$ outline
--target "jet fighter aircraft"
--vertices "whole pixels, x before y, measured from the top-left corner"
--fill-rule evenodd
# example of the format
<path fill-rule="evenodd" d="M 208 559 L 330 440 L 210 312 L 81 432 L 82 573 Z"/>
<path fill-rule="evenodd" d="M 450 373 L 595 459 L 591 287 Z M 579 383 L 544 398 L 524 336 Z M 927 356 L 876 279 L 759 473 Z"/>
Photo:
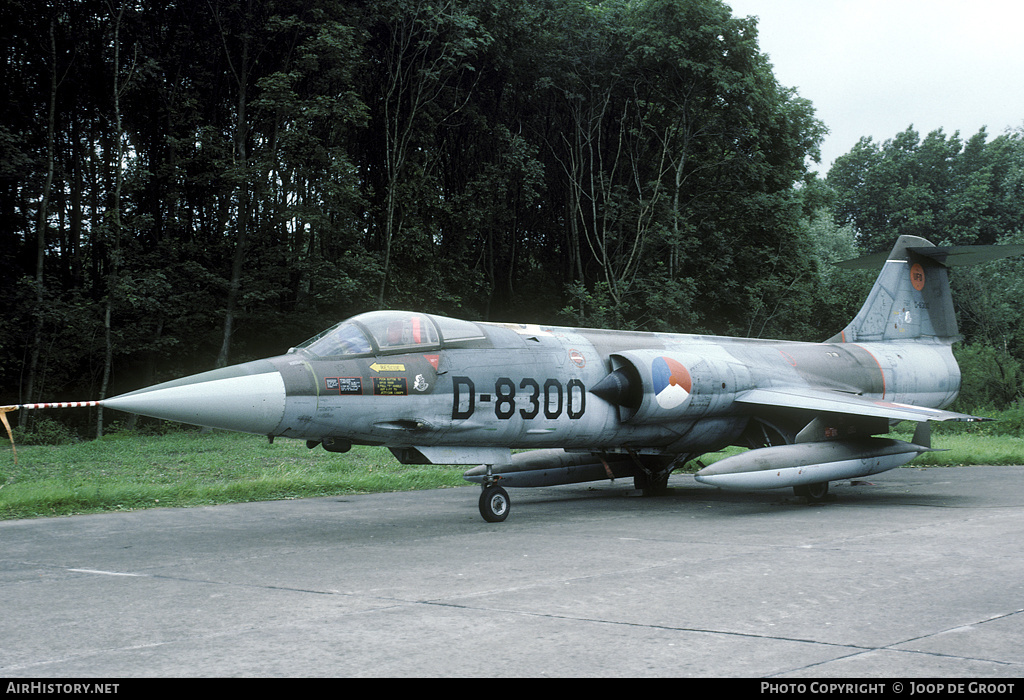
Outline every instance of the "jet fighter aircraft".
<path fill-rule="evenodd" d="M 944 410 L 958 395 L 961 376 L 950 346 L 959 339 L 946 268 L 1024 253 L 1024 246 L 937 247 L 922 238 L 901 236 L 888 256 L 854 260 L 848 267 L 883 264 L 881 272 L 858 315 L 832 339 L 818 343 L 476 322 L 406 311 L 374 311 L 350 318 L 279 356 L 195 375 L 99 401 L 105 407 L 202 426 L 305 440 L 309 446 L 342 453 L 355 444 L 387 446 L 403 464 L 474 465 L 463 476 L 481 485 L 479 510 L 486 521 L 502 521 L 510 514 L 507 487 L 547 486 L 632 476 L 636 487 L 650 493 L 664 488 L 674 468 L 734 444 L 752 449 L 699 470 L 697 482 L 728 489 L 791 488 L 810 499 L 824 498 L 830 481 L 872 475 L 904 464 L 929 448 L 928 421 L 970 421 L 983 419 Z M 919 424 L 912 443 L 883 437 L 900 420 Z"/>

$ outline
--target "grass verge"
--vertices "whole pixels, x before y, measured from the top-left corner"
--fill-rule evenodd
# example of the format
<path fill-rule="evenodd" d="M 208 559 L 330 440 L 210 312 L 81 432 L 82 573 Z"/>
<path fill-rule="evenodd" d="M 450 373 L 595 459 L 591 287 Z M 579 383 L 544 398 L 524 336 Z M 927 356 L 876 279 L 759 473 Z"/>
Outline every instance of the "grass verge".
<path fill-rule="evenodd" d="M 99 440 L 61 445 L 19 446 L 17 466 L 10 452 L 0 458 L 0 519 L 24 518 L 158 507 L 183 507 L 235 502 L 297 498 L 340 494 L 416 490 L 468 485 L 461 477 L 465 467 L 402 465 L 384 448 L 356 446 L 346 454 L 331 454 L 320 448 L 309 450 L 302 441 L 280 439 L 269 445 L 267 439 L 239 433 L 183 431 L 155 436 L 116 434 Z"/>

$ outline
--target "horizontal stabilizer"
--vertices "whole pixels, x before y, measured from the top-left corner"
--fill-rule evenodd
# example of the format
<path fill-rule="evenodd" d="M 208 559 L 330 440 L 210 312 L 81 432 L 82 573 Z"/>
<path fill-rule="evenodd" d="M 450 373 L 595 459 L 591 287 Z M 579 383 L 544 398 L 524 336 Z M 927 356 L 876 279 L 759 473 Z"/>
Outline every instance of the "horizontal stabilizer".
<path fill-rule="evenodd" d="M 1024 254 L 1024 245 L 1008 245 L 931 246 L 913 246 L 905 248 L 908 252 L 928 258 L 946 267 L 953 267 L 980 264 L 1018 255 Z M 890 252 L 882 251 L 858 258 L 835 263 L 837 267 L 848 269 L 878 269 L 890 258 Z"/>
<path fill-rule="evenodd" d="M 783 389 L 756 389 L 740 394 L 735 401 L 742 404 L 796 409 L 882 418 L 901 421 L 962 421 L 966 422 L 985 421 L 990 419 L 933 408 L 898 403 L 841 392 L 825 390 L 794 388 Z"/>

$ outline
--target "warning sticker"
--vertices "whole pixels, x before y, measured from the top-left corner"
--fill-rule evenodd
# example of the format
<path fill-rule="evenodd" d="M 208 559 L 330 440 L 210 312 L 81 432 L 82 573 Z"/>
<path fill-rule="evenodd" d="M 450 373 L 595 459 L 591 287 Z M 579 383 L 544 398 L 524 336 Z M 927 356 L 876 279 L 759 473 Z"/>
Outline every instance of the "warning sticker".
<path fill-rule="evenodd" d="M 373 377 L 373 394 L 380 396 L 403 396 L 408 395 L 408 381 L 406 377 Z"/>
<path fill-rule="evenodd" d="M 359 377 L 325 377 L 325 387 L 327 391 L 335 391 L 342 395 L 362 395 L 362 379 Z"/>

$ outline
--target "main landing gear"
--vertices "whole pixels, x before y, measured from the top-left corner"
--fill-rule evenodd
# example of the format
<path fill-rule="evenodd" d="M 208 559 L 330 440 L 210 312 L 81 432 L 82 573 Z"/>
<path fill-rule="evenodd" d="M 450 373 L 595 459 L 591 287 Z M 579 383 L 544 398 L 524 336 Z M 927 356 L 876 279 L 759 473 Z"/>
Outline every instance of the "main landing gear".
<path fill-rule="evenodd" d="M 634 476 L 634 489 L 642 491 L 643 496 L 647 497 L 664 496 L 668 491 L 668 482 L 671 471 L 667 470 L 652 472 L 645 468 L 638 471 Z"/>
<path fill-rule="evenodd" d="M 820 483 L 798 486 L 793 486 L 794 495 L 806 498 L 809 503 L 816 503 L 825 500 L 829 489 L 829 482 L 820 482 Z"/>

